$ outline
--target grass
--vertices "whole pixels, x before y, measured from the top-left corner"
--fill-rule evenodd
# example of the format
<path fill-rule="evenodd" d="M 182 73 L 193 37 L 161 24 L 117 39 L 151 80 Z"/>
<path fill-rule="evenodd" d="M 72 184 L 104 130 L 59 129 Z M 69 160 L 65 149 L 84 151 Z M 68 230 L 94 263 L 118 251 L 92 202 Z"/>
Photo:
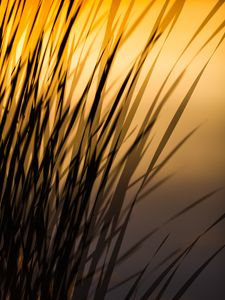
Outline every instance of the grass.
<path fill-rule="evenodd" d="M 166 221 L 121 254 L 121 248 L 131 216 L 136 204 L 169 179 L 169 175 L 149 188 L 158 173 L 195 132 L 195 128 L 182 139 L 163 160 L 159 159 L 185 110 L 198 83 L 211 58 L 224 39 L 222 38 L 181 101 L 164 134 L 149 162 L 145 175 L 134 179 L 136 170 L 151 145 L 150 141 L 154 138 L 154 130 L 163 107 L 182 79 L 188 65 L 171 85 L 165 96 L 161 96 L 173 70 L 194 41 L 224 3 L 220 0 L 209 13 L 175 63 L 149 107 L 138 128 L 134 130 L 133 122 L 161 52 L 180 15 L 186 1 L 166 1 L 162 6 L 143 48 L 114 89 L 110 74 L 120 52 L 141 21 L 152 7 L 155 1 L 150 2 L 135 20 L 131 18 L 134 1 L 130 1 L 123 15 L 119 17 L 119 1 L 112 1 L 108 15 L 100 15 L 102 0 L 90 6 L 87 1 L 41 1 L 33 6 L 27 1 L 1 1 L 0 32 L 0 110 L 0 279 L 1 299 L 104 299 L 119 286 L 130 284 L 124 299 L 133 299 L 150 263 L 147 258 L 146 266 L 112 287 L 111 280 L 114 272 L 120 263 L 136 253 L 143 242 L 159 232 L 161 228 L 214 195 L 216 190 L 196 200 Z M 162 271 L 137 299 L 161 299 L 184 259 L 207 232 L 225 219 L 223 215 L 207 228 L 186 248 L 176 252 L 164 262 Z M 223 250 L 223 246 L 194 271 L 192 276 L 175 293 L 173 299 L 180 299 L 209 263 Z M 148 57 L 162 38 L 163 43 L 140 87 L 141 73 Z M 95 44 L 99 43 L 97 55 L 88 75 L 84 73 Z M 225 27 L 222 23 L 202 46 L 196 56 Z M 127 194 L 131 187 L 135 187 L 133 198 L 125 201 Z M 167 242 L 168 235 L 158 247 L 153 259 Z M 100 44 L 99 35 L 103 24 L 107 24 Z M 77 58 L 75 66 L 71 63 L 75 54 Z M 23 35 L 24 43 L 17 49 Z M 105 103 L 109 94 L 113 97 Z M 81 93 L 75 93 L 76 89 L 80 89 Z"/>

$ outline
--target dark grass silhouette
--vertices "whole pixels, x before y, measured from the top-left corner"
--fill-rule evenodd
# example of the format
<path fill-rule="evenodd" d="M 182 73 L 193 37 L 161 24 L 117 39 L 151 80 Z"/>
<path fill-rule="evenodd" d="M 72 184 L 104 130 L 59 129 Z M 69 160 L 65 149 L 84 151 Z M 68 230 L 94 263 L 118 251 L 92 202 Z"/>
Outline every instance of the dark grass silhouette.
<path fill-rule="evenodd" d="M 169 179 L 169 175 L 143 192 L 156 175 L 194 133 L 197 127 L 181 140 L 163 161 L 158 161 L 177 125 L 211 57 L 199 73 L 175 113 L 149 164 L 145 175 L 133 181 L 133 176 L 144 154 L 150 146 L 149 142 L 153 137 L 153 129 L 167 100 L 182 79 L 187 66 L 172 85 L 166 95 L 160 100 L 163 89 L 179 60 L 205 26 L 223 5 L 223 1 L 218 1 L 196 32 L 172 68 L 151 104 L 135 136 L 132 124 L 144 93 L 160 54 L 160 50 L 140 88 L 137 84 L 144 64 L 149 54 L 168 28 L 165 42 L 179 17 L 185 1 L 176 1 L 169 7 L 170 1 L 165 1 L 142 51 L 129 68 L 106 109 L 103 109 L 103 102 L 107 95 L 111 69 L 123 44 L 127 41 L 144 16 L 151 8 L 155 1 L 150 2 L 145 9 L 126 31 L 134 1 L 130 1 L 120 23 L 116 21 L 120 1 L 113 1 L 107 17 L 97 15 L 103 1 L 91 6 L 86 21 L 78 32 L 72 48 L 69 48 L 69 40 L 85 5 L 85 1 L 51 2 L 51 22 L 37 23 L 45 2 L 40 2 L 34 17 L 30 19 L 22 52 L 15 61 L 16 47 L 23 32 L 20 26 L 23 20 L 26 1 L 16 1 L 1 4 L 1 10 L 5 9 L 0 21 L 0 61 L 1 65 L 0 88 L 1 121 L 0 128 L 0 299 L 105 299 L 111 291 L 125 284 L 129 284 L 129 289 L 124 298 L 132 300 L 150 262 L 148 257 L 144 268 L 111 287 L 111 278 L 118 265 L 135 253 L 145 240 L 150 238 L 164 226 L 214 195 L 216 190 L 195 201 L 150 232 L 122 254 L 120 250 L 132 212 L 136 204 Z M 224 214 L 184 249 L 174 251 L 161 263 L 164 269 L 137 299 L 161 299 L 179 267 L 195 245 L 205 234 L 225 218 Z M 86 62 L 98 35 L 92 36 L 101 26 L 104 19 L 107 25 L 102 44 L 98 46 L 99 53 L 94 66 L 80 96 L 76 98 L 73 93 L 84 71 Z M 186 283 L 175 291 L 173 299 L 179 299 L 207 266 L 224 247 L 223 244 L 203 265 L 198 266 Z M 83 46 L 90 36 L 92 41 L 84 57 L 80 55 L 72 75 L 72 84 L 67 83 L 71 80 L 70 67 L 73 54 L 79 46 Z M 197 54 L 225 27 L 223 22 L 199 50 Z M 138 185 L 132 199 L 127 204 L 125 197 L 130 188 Z M 153 260 L 167 241 L 168 235 L 157 248 Z M 64 22 L 63 27 L 58 26 L 61 18 Z M 87 107 L 87 101 L 91 96 L 91 104 Z M 212 55 L 223 40 L 223 36 Z M 49 63 L 44 62 L 48 55 Z M 137 97 L 133 92 L 138 89 Z"/>

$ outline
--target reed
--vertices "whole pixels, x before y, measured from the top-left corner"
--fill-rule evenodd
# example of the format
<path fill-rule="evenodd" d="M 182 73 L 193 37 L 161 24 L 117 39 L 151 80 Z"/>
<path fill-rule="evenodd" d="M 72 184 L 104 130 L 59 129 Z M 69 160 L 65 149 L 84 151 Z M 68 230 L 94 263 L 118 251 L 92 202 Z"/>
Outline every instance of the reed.
<path fill-rule="evenodd" d="M 199 34 L 222 6 L 224 1 L 218 1 L 196 32 L 176 62 L 160 88 L 156 97 L 152 99 L 145 117 L 134 131 L 133 123 L 163 46 L 180 16 L 186 0 L 165 1 L 141 51 L 126 70 L 125 75 L 114 83 L 111 74 L 113 66 L 117 61 L 120 51 L 132 35 L 144 16 L 149 12 L 156 1 L 149 2 L 137 18 L 131 18 L 134 1 L 130 1 L 122 15 L 118 15 L 120 1 L 112 1 L 108 14 L 100 14 L 104 1 L 92 2 L 83 0 L 73 1 L 40 1 L 34 4 L 27 0 L 3 0 L 0 4 L 0 231 L 0 299 L 107 299 L 113 289 L 127 284 L 129 288 L 127 294 L 121 297 L 125 299 L 154 299 L 161 299 L 179 267 L 195 245 L 205 234 L 224 219 L 224 214 L 184 249 L 175 252 L 164 261 L 163 270 L 140 295 L 136 295 L 137 289 L 150 263 L 146 257 L 146 266 L 138 272 L 126 278 L 113 287 L 111 283 L 112 276 L 118 265 L 136 252 L 143 242 L 159 232 L 162 227 L 199 205 L 218 191 L 212 192 L 196 200 L 156 228 L 121 255 L 120 251 L 132 213 L 137 203 L 150 196 L 151 192 L 168 180 L 169 176 L 149 188 L 155 177 L 198 128 L 194 129 L 183 138 L 164 159 L 159 162 L 160 156 L 166 147 L 211 57 L 205 64 L 181 101 L 164 134 L 148 163 L 147 169 L 144 175 L 134 180 L 135 173 L 146 152 L 150 149 L 154 130 L 163 107 L 182 79 L 187 66 L 170 86 L 165 96 L 161 96 L 173 70 Z M 225 246 L 219 249 L 187 279 L 186 283 L 178 288 L 173 299 L 179 299 L 207 266 Z M 140 84 L 142 70 L 149 56 L 163 38 L 163 43 L 145 78 Z M 202 46 L 199 52 L 225 27 L 223 23 Z M 88 60 L 97 45 L 97 54 L 91 64 Z M 168 235 L 158 247 L 155 256 L 167 242 Z M 135 191 L 127 202 L 126 195 L 132 187 Z M 212 55 L 221 44 L 223 36 Z M 100 37 L 104 25 L 104 35 Z"/>

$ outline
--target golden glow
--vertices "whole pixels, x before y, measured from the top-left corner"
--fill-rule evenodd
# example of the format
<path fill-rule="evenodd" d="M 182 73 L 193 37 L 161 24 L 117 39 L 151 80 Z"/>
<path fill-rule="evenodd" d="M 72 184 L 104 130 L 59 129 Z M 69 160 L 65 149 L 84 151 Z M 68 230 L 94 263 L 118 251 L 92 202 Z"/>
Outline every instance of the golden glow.
<path fill-rule="evenodd" d="M 161 0 L 152 1 L 151 9 L 144 13 L 150 2 L 145 0 L 133 1 L 127 0 L 121 1 L 117 0 L 93 1 L 83 1 L 82 8 L 64 51 L 62 67 L 65 71 L 69 67 L 70 72 L 67 88 L 67 97 L 73 101 L 82 91 L 89 77 L 100 51 L 99 46 L 108 47 L 117 41 L 123 27 L 126 28 L 124 36 L 128 37 L 122 45 L 115 61 L 109 82 L 107 86 L 111 90 L 104 104 L 107 108 L 107 102 L 114 94 L 118 81 L 111 88 L 109 83 L 123 77 L 128 68 L 143 48 L 162 8 L 166 2 Z M 179 167 L 187 166 L 191 159 L 194 163 L 196 170 L 185 176 L 214 176 L 222 171 L 221 162 L 223 162 L 223 146 L 221 128 L 224 123 L 224 117 L 221 112 L 225 107 L 225 87 L 222 79 L 225 78 L 225 43 L 223 42 L 215 53 L 208 66 L 193 96 L 190 104 L 167 149 L 168 152 L 185 133 L 204 121 L 208 121 L 198 135 L 198 139 L 193 139 L 177 158 L 167 167 L 174 170 Z M 19 26 L 15 36 L 12 50 L 9 57 L 10 64 L 5 65 L 1 72 L 1 78 L 5 75 L 5 85 L 9 85 L 10 75 L 19 60 L 24 61 L 33 50 L 42 31 L 44 35 L 44 43 L 47 48 L 45 55 L 39 92 L 44 92 L 46 88 L 45 84 L 52 75 L 52 67 L 55 59 L 54 50 L 59 44 L 70 20 L 66 20 L 66 10 L 70 1 L 64 1 L 60 16 L 52 29 L 53 22 L 61 1 L 43 0 L 39 8 L 39 1 L 28 0 L 25 5 L 22 15 L 21 14 L 22 6 L 20 6 L 14 21 L 7 25 L 2 46 L 2 53 L 4 53 L 16 27 Z M 163 35 L 149 55 L 144 65 L 136 92 L 144 79 L 159 51 L 161 52 L 144 95 L 141 106 L 134 121 L 134 126 L 139 123 L 167 75 L 182 52 L 206 16 L 217 2 L 212 0 L 186 0 L 183 9 L 170 35 L 166 38 L 172 24 L 164 31 L 166 16 L 160 24 Z M 170 86 L 183 70 L 187 67 L 185 74 L 177 89 L 170 98 L 161 115 L 156 131 L 156 135 L 153 144 L 156 147 L 178 105 L 199 72 L 212 53 L 224 33 L 225 5 L 222 5 L 211 20 L 206 25 L 179 59 L 162 93 L 161 97 L 166 94 Z M 0 22 L 4 17 L 4 12 L 8 17 L 13 1 L 2 0 L 0 11 Z M 201 47 L 221 24 L 221 29 L 202 51 L 198 52 Z M 175 3 L 178 10 L 181 6 L 183 1 L 169 1 L 165 11 L 165 15 Z M 133 31 L 132 25 L 142 13 L 144 17 Z M 76 68 L 77 63 L 83 61 L 83 69 L 80 73 Z M 73 7 L 74 12 L 82 1 L 76 1 Z M 36 20 L 31 36 L 28 36 L 36 17 Z M 75 80 L 80 83 L 73 89 Z M 51 90 L 47 93 L 55 95 L 55 91 Z M 192 149 L 194 149 L 195 155 L 190 155 Z M 1 66 L 3 61 L 3 55 L 1 55 Z M 90 46 L 94 39 L 94 44 Z"/>

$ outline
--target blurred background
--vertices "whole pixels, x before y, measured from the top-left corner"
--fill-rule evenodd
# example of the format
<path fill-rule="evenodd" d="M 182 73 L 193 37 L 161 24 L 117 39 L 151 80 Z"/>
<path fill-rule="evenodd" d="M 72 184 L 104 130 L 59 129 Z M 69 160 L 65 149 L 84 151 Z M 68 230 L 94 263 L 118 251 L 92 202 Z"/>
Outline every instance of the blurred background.
<path fill-rule="evenodd" d="M 143 237 L 156 227 L 195 201 L 216 189 L 224 187 L 225 157 L 224 153 L 225 139 L 225 98 L 225 44 L 224 40 L 216 50 L 216 48 L 225 33 L 225 8 L 224 1 L 204 0 L 187 0 L 176 23 L 170 33 L 170 26 L 165 30 L 149 55 L 143 67 L 136 90 L 135 96 L 158 54 L 157 61 L 133 122 L 132 127 L 137 129 L 169 73 L 170 75 L 160 95 L 159 101 L 165 96 L 173 83 L 185 68 L 183 76 L 175 90 L 170 94 L 154 128 L 154 138 L 145 154 L 135 175 L 134 180 L 143 174 L 147 168 L 153 154 L 179 105 L 207 61 L 211 58 L 200 80 L 182 117 L 157 163 L 159 164 L 181 140 L 186 135 L 192 130 L 200 125 L 195 133 L 156 176 L 146 190 L 169 175 L 169 180 L 138 203 L 134 211 L 121 252 Z M 162 271 L 160 264 L 169 254 L 186 246 L 217 219 L 224 212 L 225 204 L 224 189 L 220 191 L 176 220 L 162 227 L 158 233 L 145 241 L 134 255 L 118 267 L 113 280 L 115 284 L 144 266 L 146 262 L 150 260 L 155 250 L 166 235 L 170 234 L 166 244 L 163 249 L 150 265 L 139 288 L 146 288 L 154 277 L 156 273 Z M 117 54 L 108 82 L 109 91 L 105 99 L 105 107 L 114 94 L 131 64 L 143 48 L 155 22 L 165 2 L 160 0 L 153 1 L 135 0 L 133 5 L 129 19 L 126 26 L 128 32 L 137 18 L 141 17 L 133 32 L 122 46 Z M 73 93 L 73 99 L 80 95 L 97 59 L 107 26 L 106 19 L 115 2 L 119 5 L 114 22 L 115 26 L 115 35 L 131 2 L 130 0 L 116 0 L 94 1 L 90 0 L 86 3 L 70 41 L 72 47 L 74 38 L 81 28 L 86 19 L 91 6 L 97 6 L 102 2 L 98 9 L 99 22 L 87 40 L 77 48 L 71 62 L 71 73 L 80 56 L 84 56 L 97 31 L 92 50 L 88 56 L 81 78 Z M 178 287 L 219 247 L 224 243 L 225 232 L 224 223 L 220 223 L 201 240 L 184 261 L 168 288 L 167 295 L 163 300 L 171 299 Z M 224 264 L 225 258 L 224 250 L 207 268 L 190 288 L 182 299 L 187 300 L 225 300 L 225 288 L 224 284 L 225 272 Z M 28 19 L 34 16 L 38 4 L 34 1 L 29 0 L 26 5 L 25 14 L 20 24 L 20 34 L 17 38 L 16 61 L 20 56 L 22 52 L 25 56 L 23 45 Z M 41 8 L 42 12 L 39 23 L 45 22 L 52 11 L 51 1 L 45 1 Z M 126 291 L 126 285 L 109 294 L 109 299 L 120 299 L 122 294 Z M 215 11 L 212 18 L 207 21 L 200 33 L 195 34 L 207 17 L 211 10 Z M 200 49 L 213 33 L 217 32 L 203 49 Z M 58 23 L 55 27 L 55 35 L 62 24 Z M 170 1 L 167 10 L 172 7 L 175 1 Z M 132 196 L 132 189 L 127 195 L 128 201 Z M 48 26 L 46 25 L 45 34 L 48 35 Z M 188 45 L 194 35 L 194 40 Z M 36 29 L 38 37 L 39 28 Z M 188 44 L 187 50 L 183 51 Z"/>

